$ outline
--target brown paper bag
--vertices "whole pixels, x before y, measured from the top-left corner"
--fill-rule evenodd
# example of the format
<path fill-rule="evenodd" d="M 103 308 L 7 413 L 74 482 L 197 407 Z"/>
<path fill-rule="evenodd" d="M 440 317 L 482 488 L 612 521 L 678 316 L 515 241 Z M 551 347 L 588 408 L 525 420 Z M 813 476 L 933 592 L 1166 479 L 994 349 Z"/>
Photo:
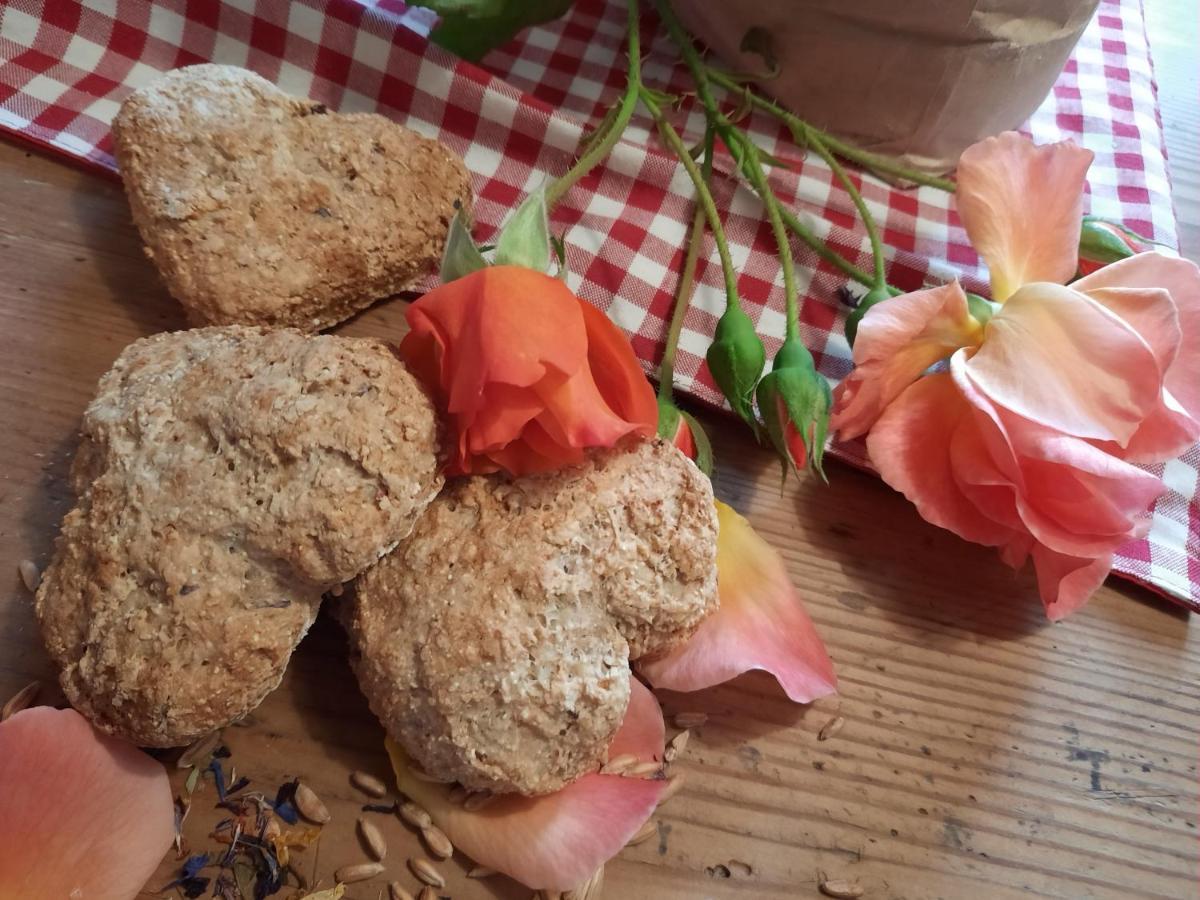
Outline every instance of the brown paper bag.
<path fill-rule="evenodd" d="M 748 45 L 765 46 L 777 59 L 778 76 L 758 82 L 761 88 L 806 120 L 868 150 L 898 157 L 915 168 L 938 173 L 952 169 L 963 149 L 981 138 L 1020 126 L 1047 95 L 1098 4 L 1098 0 L 742 0 L 675 0 L 674 7 L 690 31 L 714 50 L 726 64 L 741 72 L 766 72 L 763 56 L 741 49 Z"/>

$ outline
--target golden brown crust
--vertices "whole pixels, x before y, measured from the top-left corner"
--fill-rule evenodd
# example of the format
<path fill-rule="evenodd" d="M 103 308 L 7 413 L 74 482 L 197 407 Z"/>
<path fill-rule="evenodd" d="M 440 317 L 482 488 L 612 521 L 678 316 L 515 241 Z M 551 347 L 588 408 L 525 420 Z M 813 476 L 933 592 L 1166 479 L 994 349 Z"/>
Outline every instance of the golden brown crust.
<path fill-rule="evenodd" d="M 439 487 L 436 417 L 428 398 L 385 343 L 234 326 L 164 334 L 134 342 L 113 364 L 84 415 L 81 446 L 72 471 L 79 502 L 65 518 L 55 555 L 36 596 L 43 634 L 69 700 L 99 726 L 144 745 L 169 746 L 185 743 L 250 711 L 278 683 L 291 651 L 313 621 L 324 589 L 352 578 L 403 538 Z"/>
<path fill-rule="evenodd" d="M 655 440 L 595 453 L 585 465 L 555 473 L 512 480 L 497 475 L 453 482 L 422 516 L 411 536 L 361 578 L 344 616 L 352 644 L 352 662 L 367 698 L 387 730 L 430 774 L 477 789 L 539 793 L 555 790 L 601 763 L 629 699 L 628 657 L 668 648 L 687 638 L 717 603 L 715 579 L 716 519 L 709 481 L 675 447 Z"/>
<path fill-rule="evenodd" d="M 246 324 L 287 325 L 310 331 L 331 327 L 379 299 L 405 290 L 437 264 L 456 204 L 470 211 L 470 178 L 462 161 L 439 142 L 421 136 L 376 114 L 328 114 L 321 105 L 290 97 L 259 76 L 238 67 L 205 64 L 176 70 L 126 98 L 112 125 L 116 154 L 137 226 L 171 293 L 184 305 L 193 324 Z"/>

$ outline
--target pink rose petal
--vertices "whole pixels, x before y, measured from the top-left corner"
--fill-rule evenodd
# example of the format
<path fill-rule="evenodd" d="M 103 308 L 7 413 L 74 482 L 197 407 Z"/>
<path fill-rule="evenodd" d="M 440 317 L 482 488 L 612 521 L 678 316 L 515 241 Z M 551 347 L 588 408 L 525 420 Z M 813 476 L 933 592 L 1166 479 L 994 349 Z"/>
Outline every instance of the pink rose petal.
<path fill-rule="evenodd" d="M 1008 482 L 1019 524 L 998 516 L 1005 523 L 1029 531 L 1031 536 L 1054 551 L 1080 557 L 1109 556 L 1118 545 L 1145 532 L 1145 512 L 1165 488 L 1159 479 L 1088 442 L 1020 417 L 992 403 L 971 381 L 966 353 L 956 354 L 951 361 L 951 377 L 973 413 L 970 425 L 982 435 L 988 463 L 996 468 L 995 484 Z M 973 462 L 961 457 L 955 461 L 960 478 Z"/>
<path fill-rule="evenodd" d="M 1146 510 L 1163 489 L 1162 481 L 1085 441 L 1049 429 L 993 405 L 964 377 L 967 351 L 961 351 L 951 359 L 951 372 L 926 376 L 908 389 L 893 403 L 868 436 L 867 448 L 884 481 L 906 495 L 926 520 L 977 543 L 998 547 L 1003 562 L 1018 569 L 1032 553 L 1037 571 L 1041 598 L 1050 618 L 1058 619 L 1081 607 L 1107 574 L 1116 547 L 1146 532 Z"/>
<path fill-rule="evenodd" d="M 1051 551 L 1041 545 L 1034 545 L 1032 552 L 1040 593 L 1048 618 L 1056 622 L 1082 607 L 1096 590 L 1101 586 L 1112 566 L 1112 554 L 1094 558 L 1075 558 Z"/>
<path fill-rule="evenodd" d="M 922 518 L 967 540 L 992 547 L 1010 543 L 1018 532 L 1004 523 L 1002 514 L 1004 494 L 990 498 L 997 508 L 987 515 L 966 488 L 998 487 L 1002 491 L 1012 483 L 996 467 L 982 437 L 968 426 L 961 437 L 955 438 L 971 411 L 948 373 L 928 375 L 907 389 L 888 409 L 867 437 L 868 453 L 884 481 L 915 505 Z"/>
<path fill-rule="evenodd" d="M 865 434 L 890 403 L 934 363 L 947 357 L 960 347 L 977 345 L 982 335 L 981 325 L 969 314 L 966 296 L 957 282 L 894 297 L 877 304 L 869 310 L 860 323 L 854 347 L 855 370 L 836 388 L 830 426 L 844 441 Z"/>
<path fill-rule="evenodd" d="M 740 514 L 718 501 L 719 532 L 717 565 L 720 607 L 705 620 L 689 641 L 662 658 L 638 661 L 638 670 L 656 687 L 681 691 L 693 691 L 719 684 L 751 670 L 764 670 L 774 675 L 789 698 L 802 704 L 837 691 L 832 663 L 788 575 L 782 560 Z"/>
<path fill-rule="evenodd" d="M 989 322 L 986 339 L 966 364 L 966 374 L 977 389 L 994 403 L 1026 419 L 1081 438 L 1126 444 L 1146 417 L 1158 406 L 1164 381 L 1154 351 L 1135 329 L 1100 303 L 1070 288 L 1041 283 L 1022 287 Z M 1163 292 L 1150 292 L 1146 302 L 1170 305 L 1169 296 Z"/>
<path fill-rule="evenodd" d="M 1181 340 L 1177 355 L 1166 378 L 1166 387 L 1183 408 L 1194 418 L 1200 418 L 1200 267 L 1188 260 L 1166 256 L 1157 252 L 1147 252 L 1106 266 L 1071 285 L 1073 289 L 1086 293 L 1102 288 L 1162 288 L 1170 294 L 1180 326 Z"/>
<path fill-rule="evenodd" d="M 166 772 L 160 764 L 130 744 L 98 732 L 76 711 L 37 707 L 18 713 L 0 725 L 0 898 L 81 898 L 85 900 L 131 900 L 141 891 L 174 839 L 174 806 Z"/>
<path fill-rule="evenodd" d="M 389 739 L 387 745 L 400 790 L 426 809 L 456 847 L 474 861 L 504 873 L 531 888 L 561 891 L 571 890 L 586 881 L 597 868 L 617 854 L 653 814 L 667 782 L 598 774 L 587 774 L 560 791 L 539 797 L 506 795 L 473 812 L 450 801 L 448 787 L 415 778 L 403 750 Z M 631 680 L 631 696 L 625 718 L 609 749 L 609 758 L 630 753 L 647 761 L 661 759 L 664 749 L 664 727 L 660 707 L 651 693 L 636 678 Z"/>
<path fill-rule="evenodd" d="M 956 205 L 972 244 L 989 266 L 994 300 L 1004 302 L 1024 285 L 1034 282 L 1064 283 L 1073 276 L 1077 264 L 1084 181 L 1094 153 L 1069 142 L 1039 146 L 1015 132 L 1007 132 L 970 146 L 961 156 L 957 173 Z"/>

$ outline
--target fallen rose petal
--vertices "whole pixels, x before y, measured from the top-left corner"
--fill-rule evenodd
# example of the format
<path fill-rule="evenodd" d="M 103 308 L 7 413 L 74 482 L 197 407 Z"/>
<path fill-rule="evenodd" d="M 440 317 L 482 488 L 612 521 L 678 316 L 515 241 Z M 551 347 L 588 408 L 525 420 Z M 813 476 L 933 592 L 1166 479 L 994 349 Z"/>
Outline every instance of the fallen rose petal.
<path fill-rule="evenodd" d="M 691 692 L 718 684 L 751 670 L 762 670 L 774 675 L 789 698 L 802 704 L 837 691 L 833 665 L 790 579 L 782 559 L 742 516 L 725 504 L 718 502 L 719 531 L 717 560 L 720 607 L 704 621 L 688 642 L 661 658 L 639 661 L 638 669 L 655 687 Z"/>
<path fill-rule="evenodd" d="M 130 900 L 141 891 L 174 839 L 174 807 L 168 778 L 163 766 L 130 744 L 98 732 L 76 711 L 37 707 L 21 711 L 0 725 L 0 898 L 81 898 L 85 900 Z"/>
<path fill-rule="evenodd" d="M 949 356 L 959 348 L 978 344 L 982 336 L 982 326 L 969 312 L 966 296 L 958 282 L 895 297 L 875 304 L 860 322 L 854 349 L 855 370 L 834 391 L 834 408 L 829 427 L 843 440 L 853 439 L 867 432 L 891 402 L 933 364 Z"/>
<path fill-rule="evenodd" d="M 1019 290 L 989 322 L 986 339 L 965 365 L 971 382 L 991 401 L 1027 419 L 1077 437 L 1126 444 L 1142 422 L 1159 403 L 1164 380 L 1153 349 L 1132 326 L 1089 296 L 1067 287 L 1039 282 Z M 1149 304 L 1171 306 L 1168 294 L 1151 290 L 1144 299 Z"/>
<path fill-rule="evenodd" d="M 504 873 L 531 888 L 565 891 L 581 885 L 604 863 L 617 854 L 652 815 L 665 788 L 666 781 L 623 777 L 618 775 L 587 774 L 558 792 L 538 797 L 503 795 L 474 812 L 450 801 L 448 787 L 415 778 L 403 750 L 389 739 L 387 745 L 400 790 L 426 809 L 453 844 L 475 862 Z M 664 748 L 664 724 L 656 698 L 636 679 L 632 679 L 629 707 L 609 750 L 609 758 L 630 753 L 643 760 L 662 759 Z"/>
<path fill-rule="evenodd" d="M 956 204 L 971 243 L 988 265 L 994 301 L 1004 302 L 1026 283 L 1037 282 L 1066 283 L 1076 270 L 1085 175 L 1095 154 L 1070 142 L 1040 145 L 1015 132 L 1005 132 L 972 145 L 961 156 L 957 172 Z"/>

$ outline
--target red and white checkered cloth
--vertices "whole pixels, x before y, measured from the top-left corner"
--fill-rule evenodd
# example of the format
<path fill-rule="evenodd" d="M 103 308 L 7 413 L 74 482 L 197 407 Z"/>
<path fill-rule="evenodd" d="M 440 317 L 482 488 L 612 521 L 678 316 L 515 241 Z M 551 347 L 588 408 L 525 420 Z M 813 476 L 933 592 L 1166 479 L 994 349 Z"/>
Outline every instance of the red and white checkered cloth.
<path fill-rule="evenodd" d="M 475 67 L 425 43 L 432 16 L 396 0 L 169 0 L 153 5 L 137 0 L 0 0 L 0 128 L 112 172 L 109 123 L 124 95 L 170 68 L 206 61 L 247 66 L 292 92 L 344 111 L 375 110 L 440 139 L 463 155 L 475 178 L 478 236 L 485 240 L 527 192 L 568 169 L 588 124 L 597 122 L 624 85 L 623 4 L 580 0 L 565 19 L 528 31 Z M 552 214 L 556 231 L 565 232 L 572 287 L 624 326 L 650 372 L 660 351 L 692 210 L 692 188 L 678 163 L 658 146 L 640 119 L 607 162 L 570 191 Z M 1038 142 L 1072 138 L 1097 153 L 1089 175 L 1090 209 L 1171 245 L 1176 237 L 1157 101 L 1140 0 L 1105 0 L 1050 96 L 1026 126 Z M 905 289 L 958 275 L 973 290 L 985 290 L 982 270 L 947 195 L 931 188 L 900 192 L 870 178 L 856 178 L 890 248 L 889 281 Z M 1200 447 L 1161 472 L 1171 491 L 1156 504 L 1150 535 L 1121 549 L 1114 569 L 1200 611 Z M 800 156 L 775 121 L 753 116 L 747 126 L 767 149 L 792 163 L 792 170 L 772 169 L 776 192 L 841 252 L 868 269 L 871 255 L 849 199 L 820 160 Z M 725 178 L 716 181 L 743 299 L 772 354 L 784 334 L 782 288 L 773 241 L 755 196 Z M 849 371 L 851 361 L 835 291 L 846 279 L 802 247 L 799 252 L 803 335 L 824 374 L 836 381 Z M 720 402 L 702 359 L 724 298 L 714 253 L 701 262 L 697 290 L 685 321 L 676 368 L 677 386 L 706 402 Z M 667 88 L 686 85 L 668 41 L 645 16 L 646 82 Z M 684 105 L 679 124 L 694 138 L 700 134 L 698 113 Z M 861 463 L 852 446 L 834 451 Z"/>

